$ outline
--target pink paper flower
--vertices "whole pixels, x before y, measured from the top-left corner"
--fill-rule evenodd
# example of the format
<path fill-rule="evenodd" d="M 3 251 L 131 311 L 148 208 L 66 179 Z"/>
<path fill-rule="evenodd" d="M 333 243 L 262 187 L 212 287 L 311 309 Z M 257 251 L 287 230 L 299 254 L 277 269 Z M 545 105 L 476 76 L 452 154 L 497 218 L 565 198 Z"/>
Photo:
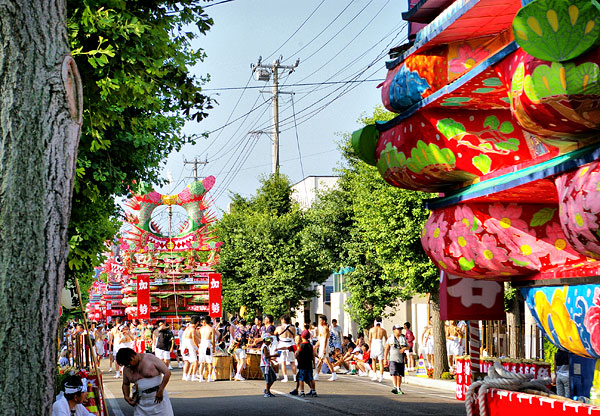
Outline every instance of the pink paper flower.
<path fill-rule="evenodd" d="M 589 172 L 586 176 L 586 180 L 582 188 L 585 193 L 581 198 L 583 199 L 583 208 L 593 214 L 596 214 L 600 212 L 600 170 L 594 170 Z"/>
<path fill-rule="evenodd" d="M 512 239 L 516 234 L 533 233 L 530 229 L 525 221 L 521 219 L 522 212 L 522 208 L 513 203 L 505 207 L 503 204 L 494 204 L 489 207 L 489 214 L 491 218 L 487 219 L 484 223 L 484 226 L 492 233 L 497 235 L 499 241 L 504 241 Z"/>
<path fill-rule="evenodd" d="M 442 212 L 436 219 L 435 216 L 437 214 L 432 214 L 431 221 L 428 221 L 425 226 L 425 232 L 423 237 L 424 245 L 428 250 L 433 251 L 443 252 L 445 246 L 444 237 L 446 236 L 448 229 L 448 225 L 447 221 L 444 221 L 444 213 Z"/>
<path fill-rule="evenodd" d="M 482 231 L 482 223 L 475 215 L 470 207 L 466 205 L 458 205 L 455 210 L 454 214 L 456 222 L 462 222 L 465 226 L 473 231 L 473 232 L 478 233 Z"/>
<path fill-rule="evenodd" d="M 540 270 L 541 265 L 540 258 L 548 255 L 548 251 L 541 247 L 536 237 L 532 235 L 523 233 L 522 235 L 515 235 L 513 239 L 506 245 L 509 250 L 509 257 L 515 265 L 526 268 L 530 270 Z"/>
<path fill-rule="evenodd" d="M 462 222 L 455 222 L 450 229 L 449 236 L 451 240 L 451 243 L 449 247 L 450 253 L 456 257 L 464 256 L 466 260 L 473 260 L 475 257 L 477 248 L 480 244 L 480 242 L 476 235 Z"/>
<path fill-rule="evenodd" d="M 552 223 L 546 227 L 546 233 L 547 239 L 543 240 L 540 240 L 540 243 L 545 245 L 549 253 L 549 260 L 552 266 L 563 265 L 567 259 L 576 260 L 580 255 L 574 251 L 572 247 L 567 243 L 567 239 L 559 223 Z"/>
<path fill-rule="evenodd" d="M 444 256 L 443 251 L 437 251 L 429 253 L 431 258 L 441 270 L 444 270 L 450 273 L 454 273 L 458 267 L 453 259 Z"/>
<path fill-rule="evenodd" d="M 477 256 L 475 262 L 481 267 L 490 271 L 494 271 L 497 274 L 506 268 L 504 263 L 507 259 L 507 250 L 498 246 L 495 238 L 490 235 L 482 235 L 481 243 L 477 250 Z"/>

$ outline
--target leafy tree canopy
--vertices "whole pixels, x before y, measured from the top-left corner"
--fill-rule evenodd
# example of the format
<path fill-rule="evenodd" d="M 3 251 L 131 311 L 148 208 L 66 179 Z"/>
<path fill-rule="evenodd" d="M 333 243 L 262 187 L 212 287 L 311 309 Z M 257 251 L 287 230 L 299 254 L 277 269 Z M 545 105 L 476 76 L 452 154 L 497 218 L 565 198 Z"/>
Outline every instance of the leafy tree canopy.
<path fill-rule="evenodd" d="M 302 241 L 306 220 L 299 208 L 291 199 L 292 188 L 287 177 L 277 174 L 261 179 L 261 186 L 254 197 L 247 199 L 235 194 L 230 209 L 219 222 L 217 232 L 223 243 L 220 254 L 220 262 L 216 269 L 223 275 L 224 309 L 234 313 L 244 305 L 251 316 L 257 313 L 268 313 L 278 316 L 288 313 L 299 305 L 301 300 L 309 298 L 313 295 L 310 286 L 312 282 L 323 282 L 332 270 L 320 264 L 313 246 L 303 246 Z"/>
<path fill-rule="evenodd" d="M 70 276 L 89 281 L 95 267 L 100 261 L 99 254 L 104 251 L 104 243 L 119 231 L 118 210 L 113 198 L 127 194 L 126 186 L 135 180 L 158 184 L 161 165 L 171 151 L 178 151 L 186 143 L 193 143 L 195 138 L 183 135 L 181 129 L 187 121 L 201 121 L 212 106 L 211 100 L 202 93 L 201 86 L 209 77 L 195 77 L 189 72 L 192 67 L 202 62 L 205 57 L 203 50 L 192 47 L 192 41 L 209 29 L 214 22 L 204 12 L 199 0 L 68 0 L 68 26 L 71 48 L 83 80 L 84 106 L 85 111 L 79 148 L 69 236 L 70 240 L 69 267 Z"/>
<path fill-rule="evenodd" d="M 416 294 L 429 293 L 438 289 L 438 277 L 436 268 L 423 251 L 420 242 L 420 233 L 429 214 L 422 201 L 429 198 L 429 194 L 404 190 L 388 185 L 381 177 L 376 168 L 368 165 L 357 158 L 352 149 L 349 136 L 345 136 L 341 147 L 344 159 L 343 165 L 340 169 L 339 189 L 321 195 L 308 216 L 311 224 L 306 228 L 314 233 L 310 240 L 319 247 L 321 261 L 335 269 L 342 266 L 352 266 L 354 271 L 344 275 L 344 284 L 350 295 L 347 306 L 352 317 L 365 329 L 376 317 L 384 315 L 387 308 L 396 304 L 399 299 L 407 299 Z M 377 106 L 372 117 L 364 117 L 360 120 L 366 125 L 391 119 L 394 115 Z"/>

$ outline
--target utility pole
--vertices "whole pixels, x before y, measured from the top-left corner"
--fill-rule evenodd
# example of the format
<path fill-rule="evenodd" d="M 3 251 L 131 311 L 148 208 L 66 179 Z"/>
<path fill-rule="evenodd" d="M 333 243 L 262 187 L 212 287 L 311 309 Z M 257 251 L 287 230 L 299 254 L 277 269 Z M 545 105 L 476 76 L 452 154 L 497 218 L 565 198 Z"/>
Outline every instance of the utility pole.
<path fill-rule="evenodd" d="M 285 92 L 279 91 L 279 70 L 288 70 L 290 75 L 299 64 L 299 59 L 292 66 L 281 65 L 282 56 L 275 60 L 272 65 L 262 65 L 262 57 L 259 57 L 256 65 L 251 64 L 251 68 L 257 81 L 269 81 L 272 73 L 273 77 L 273 85 L 272 89 L 273 105 L 273 127 L 272 138 L 273 142 L 272 161 L 272 169 L 273 173 L 279 172 L 279 113 L 278 98 L 279 94 L 293 94 L 290 92 Z"/>
<path fill-rule="evenodd" d="M 194 177 L 195 181 L 198 181 L 198 165 L 207 165 L 208 163 L 207 157 L 206 156 L 204 161 L 200 161 L 196 156 L 193 161 L 188 161 L 184 159 L 184 165 L 193 164 L 194 166 Z"/>

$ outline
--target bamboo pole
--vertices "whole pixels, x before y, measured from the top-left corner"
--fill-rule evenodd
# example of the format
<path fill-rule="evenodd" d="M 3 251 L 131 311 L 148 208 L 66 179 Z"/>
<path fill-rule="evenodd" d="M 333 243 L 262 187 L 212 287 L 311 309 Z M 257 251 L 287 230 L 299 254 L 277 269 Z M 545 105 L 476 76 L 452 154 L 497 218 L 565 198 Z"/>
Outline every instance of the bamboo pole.
<path fill-rule="evenodd" d="M 102 377 L 97 365 L 95 350 L 91 344 L 91 340 L 88 327 L 86 314 L 83 308 L 82 298 L 79 284 L 77 278 L 75 278 L 75 283 L 79 301 L 79 307 L 83 317 L 84 328 L 86 332 L 86 337 L 88 342 L 91 347 L 90 349 L 91 353 L 91 359 L 93 363 L 93 366 L 97 376 L 99 387 L 102 397 L 102 407 L 104 414 L 108 415 L 103 386 Z"/>

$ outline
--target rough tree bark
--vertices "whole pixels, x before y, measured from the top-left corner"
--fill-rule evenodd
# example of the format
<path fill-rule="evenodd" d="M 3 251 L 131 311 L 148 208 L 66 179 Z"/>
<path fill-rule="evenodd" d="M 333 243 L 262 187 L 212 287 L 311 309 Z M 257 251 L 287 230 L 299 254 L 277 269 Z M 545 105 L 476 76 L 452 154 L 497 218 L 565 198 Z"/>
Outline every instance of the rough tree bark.
<path fill-rule="evenodd" d="M 445 323 L 441 320 L 440 313 L 439 292 L 431 293 L 431 316 L 433 329 L 434 343 L 434 378 L 439 379 L 443 373 L 449 371 L 449 366 L 447 356 L 445 329 Z"/>
<path fill-rule="evenodd" d="M 56 366 L 58 313 L 67 255 L 67 230 L 82 112 L 81 82 L 74 62 L 70 56 L 66 25 L 66 0 L 0 0 L 0 168 L 0 311 L 2 326 L 0 330 L 0 349 L 3 358 L 0 362 L 0 412 L 4 415 L 49 415 L 53 398 Z"/>
<path fill-rule="evenodd" d="M 506 312 L 507 330 L 509 343 L 508 348 L 508 353 L 509 357 L 517 358 L 524 357 L 524 341 L 522 331 L 522 309 L 524 300 L 519 290 L 517 291 L 509 310 Z"/>

